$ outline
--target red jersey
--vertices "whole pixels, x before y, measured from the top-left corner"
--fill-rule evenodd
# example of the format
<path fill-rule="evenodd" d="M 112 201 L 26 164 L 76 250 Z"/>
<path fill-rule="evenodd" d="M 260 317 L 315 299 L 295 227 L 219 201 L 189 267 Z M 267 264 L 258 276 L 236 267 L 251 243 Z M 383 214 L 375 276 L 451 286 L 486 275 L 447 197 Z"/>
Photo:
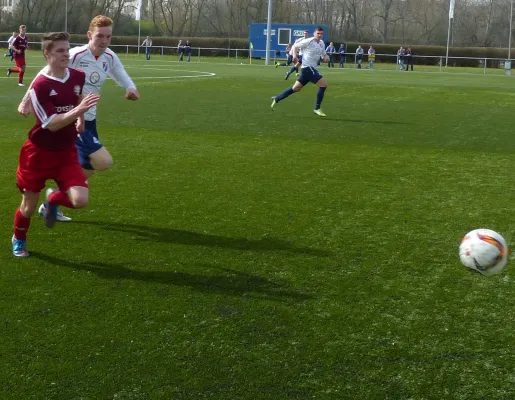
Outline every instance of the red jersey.
<path fill-rule="evenodd" d="M 21 50 L 20 54 L 19 52 L 14 52 L 14 58 L 24 58 L 25 56 L 25 51 L 28 47 L 29 38 L 26 36 L 22 38 L 22 37 L 18 35 L 13 42 L 12 45 L 16 50 Z"/>
<path fill-rule="evenodd" d="M 65 77 L 60 79 L 41 73 L 35 78 L 29 91 L 32 106 L 36 119 L 36 123 L 29 133 L 29 140 L 37 146 L 52 151 L 60 151 L 68 149 L 74 149 L 77 136 L 75 124 L 71 123 L 55 132 L 45 129 L 56 115 L 66 113 L 78 105 L 79 101 L 85 81 L 85 73 L 76 69 L 67 68 Z"/>

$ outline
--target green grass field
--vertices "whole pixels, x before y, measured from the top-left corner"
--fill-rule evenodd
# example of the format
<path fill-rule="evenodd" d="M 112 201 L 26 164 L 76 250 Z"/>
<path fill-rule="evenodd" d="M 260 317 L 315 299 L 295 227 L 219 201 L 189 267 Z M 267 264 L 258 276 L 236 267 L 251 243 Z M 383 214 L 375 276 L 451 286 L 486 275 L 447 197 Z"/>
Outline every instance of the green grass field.
<path fill-rule="evenodd" d="M 16 86 L 16 77 L 0 78 L 0 225 L 3 229 L 0 257 L 0 399 L 195 399 L 357 399 L 511 399 L 515 397 L 515 274 L 510 263 L 501 274 L 487 279 L 462 268 L 457 255 L 460 238 L 469 230 L 482 227 L 495 229 L 511 243 L 515 225 L 513 221 L 515 146 L 514 126 L 515 78 L 494 75 L 414 73 L 320 68 L 329 85 L 322 108 L 329 117 L 322 119 L 312 113 L 316 90 L 311 85 L 270 110 L 270 98 L 294 82 L 284 80 L 285 68 L 216 63 L 182 64 L 158 57 L 149 62 L 132 57 L 124 62 L 141 91 L 141 102 L 128 102 L 113 81 L 105 85 L 98 116 L 100 137 L 115 159 L 115 167 L 90 179 L 91 205 L 85 210 L 65 210 L 75 221 L 49 229 L 35 216 L 29 234 L 30 259 L 13 259 L 10 243 L 14 211 L 22 198 L 14 184 L 19 150 L 33 121 L 15 114 L 24 90 Z M 33 52 L 27 75 L 28 84 L 44 61 Z"/>

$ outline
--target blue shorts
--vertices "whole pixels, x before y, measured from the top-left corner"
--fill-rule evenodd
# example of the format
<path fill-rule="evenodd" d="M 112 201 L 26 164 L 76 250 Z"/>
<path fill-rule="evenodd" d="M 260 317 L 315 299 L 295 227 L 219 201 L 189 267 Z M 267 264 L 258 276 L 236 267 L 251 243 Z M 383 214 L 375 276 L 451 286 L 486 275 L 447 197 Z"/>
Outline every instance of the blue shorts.
<path fill-rule="evenodd" d="M 297 80 L 298 81 L 304 86 L 308 83 L 310 82 L 316 84 L 321 78 L 322 80 L 322 75 L 320 74 L 316 68 L 310 67 L 304 67 L 302 68 L 301 69 L 301 73 Z"/>
<path fill-rule="evenodd" d="M 84 169 L 93 170 L 93 168 L 90 162 L 89 156 L 103 147 L 102 143 L 98 140 L 98 134 L 96 126 L 96 119 L 91 121 L 85 121 L 85 128 L 84 132 L 79 135 L 76 141 L 76 146 L 78 153 L 79 157 L 79 161 L 81 165 Z"/>
<path fill-rule="evenodd" d="M 302 55 L 299 55 L 298 58 L 298 62 L 302 64 Z"/>

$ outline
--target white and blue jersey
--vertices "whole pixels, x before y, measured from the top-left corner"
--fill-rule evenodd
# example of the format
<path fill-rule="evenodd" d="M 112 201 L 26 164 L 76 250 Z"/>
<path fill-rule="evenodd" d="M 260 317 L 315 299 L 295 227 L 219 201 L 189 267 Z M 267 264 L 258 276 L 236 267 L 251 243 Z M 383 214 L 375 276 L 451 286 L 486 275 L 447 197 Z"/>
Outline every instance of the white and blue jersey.
<path fill-rule="evenodd" d="M 310 38 L 303 39 L 295 43 L 295 47 L 302 53 L 303 58 L 302 65 L 302 69 L 307 67 L 311 67 L 315 68 L 318 64 L 320 57 L 324 57 L 327 55 L 324 42 L 321 40 L 317 42 L 314 37 Z"/>
<path fill-rule="evenodd" d="M 303 86 L 310 82 L 316 84 L 323 77 L 316 68 L 321 57 L 325 57 L 327 54 L 325 49 L 325 45 L 323 41 L 317 41 L 313 38 L 306 38 L 294 45 L 300 50 L 302 50 L 303 54 L 301 73 L 297 79 Z"/>
<path fill-rule="evenodd" d="M 98 57 L 94 56 L 87 44 L 70 50 L 70 67 L 82 70 L 86 73 L 86 80 L 83 91 L 84 95 L 91 93 L 99 94 L 103 84 L 108 77 L 112 78 L 119 86 L 126 89 L 131 88 L 136 88 L 136 86 L 127 73 L 117 55 L 111 49 L 106 49 L 104 53 Z M 96 124 L 96 105 L 86 112 L 84 116 L 85 122 L 85 129 L 83 133 L 79 135 L 76 144 L 81 165 L 86 169 L 93 169 L 89 160 L 89 156 L 103 147 L 99 139 Z"/>
<path fill-rule="evenodd" d="M 83 46 L 72 48 L 69 55 L 70 61 L 69 67 L 84 71 L 86 74 L 86 81 L 83 92 L 86 95 L 90 93 L 99 94 L 103 84 L 108 77 L 112 78 L 119 86 L 126 89 L 131 88 L 137 88 L 125 70 L 119 58 L 113 51 L 108 48 L 101 56 L 95 57 L 91 51 L 88 44 Z M 96 119 L 96 106 L 85 112 L 85 120 L 90 121 Z"/>

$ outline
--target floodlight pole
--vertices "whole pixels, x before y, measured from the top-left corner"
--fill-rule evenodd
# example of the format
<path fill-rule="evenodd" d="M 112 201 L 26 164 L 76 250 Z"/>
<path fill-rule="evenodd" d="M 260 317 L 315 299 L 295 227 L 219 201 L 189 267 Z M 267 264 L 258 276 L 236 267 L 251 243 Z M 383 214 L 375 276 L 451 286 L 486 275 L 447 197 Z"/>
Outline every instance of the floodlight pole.
<path fill-rule="evenodd" d="M 511 0 L 510 13 L 509 33 L 508 55 L 508 59 L 510 62 L 511 58 L 511 43 L 512 29 L 513 11 L 513 0 Z"/>
<path fill-rule="evenodd" d="M 445 66 L 446 68 L 448 65 L 448 60 L 449 48 L 450 34 L 451 28 L 452 18 L 449 18 L 448 27 L 447 44 L 446 49 Z"/>
<path fill-rule="evenodd" d="M 272 11 L 272 0 L 268 0 L 268 7 L 267 24 L 266 45 L 266 50 L 265 65 L 269 65 L 270 57 L 271 34 Z"/>

